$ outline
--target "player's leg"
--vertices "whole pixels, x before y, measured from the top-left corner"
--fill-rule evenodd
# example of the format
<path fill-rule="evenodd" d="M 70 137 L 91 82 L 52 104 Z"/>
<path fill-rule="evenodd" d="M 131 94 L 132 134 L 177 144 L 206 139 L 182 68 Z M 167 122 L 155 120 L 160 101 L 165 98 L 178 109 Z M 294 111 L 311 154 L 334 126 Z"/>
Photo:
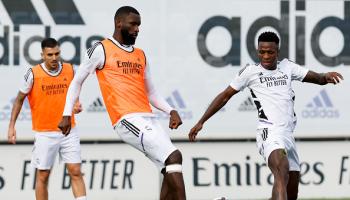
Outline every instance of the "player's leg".
<path fill-rule="evenodd" d="M 185 199 L 185 189 L 182 174 L 182 155 L 171 142 L 169 136 L 162 128 L 158 120 L 152 117 L 134 117 L 122 120 L 116 125 L 115 130 L 123 141 L 131 145 L 142 152 L 156 164 L 160 170 L 164 168 L 163 172 L 164 176 L 161 192 L 161 199 Z"/>
<path fill-rule="evenodd" d="M 297 200 L 298 194 L 298 188 L 300 177 L 300 172 L 298 171 L 290 171 L 289 174 L 289 179 L 287 187 L 288 200 Z"/>
<path fill-rule="evenodd" d="M 160 200 L 173 200 L 172 196 L 174 196 L 171 192 L 171 191 L 168 184 L 166 180 L 165 181 L 163 176 L 163 179 L 161 189 L 160 196 Z M 165 168 L 164 168 L 161 173 L 164 175 L 165 175 Z"/>
<path fill-rule="evenodd" d="M 300 177 L 300 164 L 296 146 L 294 138 L 291 134 L 291 138 L 290 136 L 287 143 L 288 145 L 288 152 L 289 170 L 289 179 L 287 187 L 288 200 L 296 200 L 298 196 L 298 189 Z"/>
<path fill-rule="evenodd" d="M 289 163 L 287 157 L 287 155 L 285 149 L 276 149 L 274 150 L 273 150 L 268 158 L 268 165 L 274 176 L 274 182 L 272 194 L 272 200 L 287 200 L 287 186 L 289 178 Z"/>
<path fill-rule="evenodd" d="M 36 171 L 36 175 L 35 190 L 36 200 L 48 200 L 48 183 L 50 172 L 50 170 L 41 170 L 37 169 Z"/>
<path fill-rule="evenodd" d="M 48 200 L 48 183 L 49 179 L 50 171 L 53 165 L 59 148 L 56 135 L 51 133 L 43 132 L 35 134 L 35 140 L 32 154 L 31 165 L 36 169 L 36 173 L 35 192 L 37 200 Z"/>
<path fill-rule="evenodd" d="M 73 194 L 76 199 L 77 200 L 86 200 L 86 190 L 85 185 L 81 171 L 81 157 L 80 140 L 75 128 L 73 128 L 68 136 L 62 138 L 60 145 L 60 158 L 66 165 L 67 170 L 71 179 L 71 182 Z"/>
<path fill-rule="evenodd" d="M 81 164 L 79 163 L 66 163 L 66 167 L 68 171 L 69 175 L 71 179 L 72 190 L 75 198 L 76 198 L 80 200 L 85 200 L 86 192 L 86 190 L 84 182 L 81 171 Z"/>
<path fill-rule="evenodd" d="M 164 197 L 171 197 L 171 199 L 182 200 L 182 199 L 186 199 L 184 182 L 183 178 L 182 169 L 182 156 L 180 151 L 178 150 L 177 150 L 172 153 L 168 157 L 165 162 L 165 168 L 164 177 L 162 185 L 162 188 L 160 196 L 161 196 L 161 200 L 170 199 Z"/>

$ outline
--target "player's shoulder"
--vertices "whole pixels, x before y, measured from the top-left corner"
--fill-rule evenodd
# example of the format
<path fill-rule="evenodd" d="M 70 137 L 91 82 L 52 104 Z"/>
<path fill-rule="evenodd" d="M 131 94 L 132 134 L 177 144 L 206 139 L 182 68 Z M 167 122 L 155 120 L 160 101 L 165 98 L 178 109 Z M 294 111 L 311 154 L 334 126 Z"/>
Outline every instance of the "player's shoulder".
<path fill-rule="evenodd" d="M 253 73 L 257 70 L 259 69 L 259 63 L 247 63 L 246 65 L 239 70 L 238 74 L 239 76 L 244 75 L 248 75 Z"/>
<path fill-rule="evenodd" d="M 144 50 L 138 47 L 133 46 L 135 47 L 132 48 L 136 51 L 139 51 L 143 53 L 144 53 Z"/>
<path fill-rule="evenodd" d="M 284 60 L 279 61 L 279 63 L 278 64 L 282 66 L 290 67 L 299 66 L 297 63 L 287 58 L 282 59 Z"/>
<path fill-rule="evenodd" d="M 73 64 L 68 62 L 62 62 L 61 65 L 62 63 L 62 67 L 67 67 L 65 66 L 73 67 Z"/>
<path fill-rule="evenodd" d="M 24 69 L 25 74 L 29 73 L 33 73 L 33 69 L 39 66 L 40 65 L 35 65 L 33 66 L 25 66 Z"/>
<path fill-rule="evenodd" d="M 94 43 L 87 49 L 87 54 L 90 59 L 92 55 L 98 53 L 98 54 L 100 53 L 104 53 L 104 50 L 102 42 L 104 41 L 98 41 Z"/>
<path fill-rule="evenodd" d="M 63 70 L 69 69 L 73 71 L 74 74 L 77 68 L 77 65 L 72 64 L 72 63 L 67 62 L 63 62 L 61 63 L 62 69 Z"/>
<path fill-rule="evenodd" d="M 24 77 L 25 81 L 26 81 L 33 76 L 33 67 L 36 67 L 34 66 L 27 66 L 24 70 Z"/>

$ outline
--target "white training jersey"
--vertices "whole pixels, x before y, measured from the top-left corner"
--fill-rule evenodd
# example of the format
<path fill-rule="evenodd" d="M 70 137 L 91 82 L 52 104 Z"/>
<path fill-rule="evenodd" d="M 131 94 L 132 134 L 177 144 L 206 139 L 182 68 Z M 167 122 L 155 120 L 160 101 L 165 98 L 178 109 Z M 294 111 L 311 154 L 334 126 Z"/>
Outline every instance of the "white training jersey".
<path fill-rule="evenodd" d="M 308 70 L 293 62 L 287 59 L 283 59 L 282 61 L 278 62 L 275 70 L 268 70 L 262 67 L 260 63 L 256 64 L 249 64 L 239 71 L 239 72 L 230 84 L 231 87 L 238 91 L 242 91 L 247 87 L 249 88 L 254 102 L 258 111 L 258 128 L 263 128 L 272 127 L 280 129 L 294 129 L 296 121 L 296 116 L 294 110 L 294 103 L 295 95 L 291 83 L 294 80 L 302 81 L 307 74 Z"/>

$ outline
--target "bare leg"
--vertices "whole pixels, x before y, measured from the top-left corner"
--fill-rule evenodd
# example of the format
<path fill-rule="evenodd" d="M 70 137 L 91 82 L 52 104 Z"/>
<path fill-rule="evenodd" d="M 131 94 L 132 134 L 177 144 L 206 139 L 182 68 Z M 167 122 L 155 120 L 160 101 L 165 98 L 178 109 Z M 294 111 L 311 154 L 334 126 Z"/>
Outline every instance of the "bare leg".
<path fill-rule="evenodd" d="M 50 172 L 50 170 L 39 170 L 37 169 L 36 183 L 35 188 L 36 200 L 48 200 L 48 183 Z"/>
<path fill-rule="evenodd" d="M 275 149 L 270 155 L 268 159 L 268 165 L 272 172 L 274 176 L 274 182 L 272 194 L 272 200 L 287 200 L 287 187 L 289 176 L 289 163 L 284 149 Z"/>
<path fill-rule="evenodd" d="M 171 192 L 169 187 L 168 186 L 168 182 L 166 178 L 165 177 L 165 176 L 163 178 L 162 186 L 161 189 L 160 200 L 170 200 L 174 199 L 171 197 L 174 196 L 172 192 Z M 165 168 L 163 173 L 162 171 L 163 175 L 164 175 L 166 175 L 165 174 Z"/>
<path fill-rule="evenodd" d="M 86 191 L 84 182 L 81 171 L 81 164 L 79 163 L 67 163 L 66 166 L 67 169 L 71 178 L 72 188 L 73 194 L 75 198 L 86 196 Z"/>
<path fill-rule="evenodd" d="M 178 200 L 184 200 L 186 199 L 184 182 L 182 173 L 178 172 L 169 173 L 165 172 L 164 171 L 164 176 L 160 197 L 161 200 L 173 200 L 171 199 Z M 181 151 L 176 150 L 171 154 L 170 155 L 165 162 L 166 167 L 167 166 L 173 164 L 182 164 L 182 156 L 180 152 Z"/>
<path fill-rule="evenodd" d="M 289 174 L 289 179 L 287 187 L 287 190 L 288 200 L 297 200 L 298 194 L 298 188 L 300 176 L 300 172 L 298 171 L 290 171 Z"/>

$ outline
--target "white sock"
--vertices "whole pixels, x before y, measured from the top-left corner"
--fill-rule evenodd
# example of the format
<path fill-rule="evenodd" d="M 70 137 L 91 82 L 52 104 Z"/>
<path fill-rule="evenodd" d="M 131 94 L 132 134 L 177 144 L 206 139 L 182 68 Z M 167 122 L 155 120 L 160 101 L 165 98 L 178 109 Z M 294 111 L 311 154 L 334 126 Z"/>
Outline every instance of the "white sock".
<path fill-rule="evenodd" d="M 81 197 L 77 197 L 76 200 L 87 200 L 86 196 L 79 196 Z"/>

